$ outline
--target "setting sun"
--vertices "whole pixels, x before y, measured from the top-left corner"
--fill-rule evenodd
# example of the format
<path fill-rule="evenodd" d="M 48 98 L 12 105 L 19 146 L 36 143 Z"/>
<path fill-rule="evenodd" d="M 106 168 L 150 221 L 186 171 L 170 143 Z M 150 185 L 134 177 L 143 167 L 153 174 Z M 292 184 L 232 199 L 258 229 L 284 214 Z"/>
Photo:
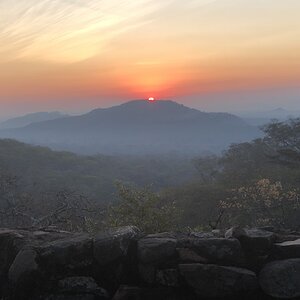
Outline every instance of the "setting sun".
<path fill-rule="evenodd" d="M 147 101 L 155 101 L 155 98 L 151 97 L 147 99 L 149 100 Z"/>

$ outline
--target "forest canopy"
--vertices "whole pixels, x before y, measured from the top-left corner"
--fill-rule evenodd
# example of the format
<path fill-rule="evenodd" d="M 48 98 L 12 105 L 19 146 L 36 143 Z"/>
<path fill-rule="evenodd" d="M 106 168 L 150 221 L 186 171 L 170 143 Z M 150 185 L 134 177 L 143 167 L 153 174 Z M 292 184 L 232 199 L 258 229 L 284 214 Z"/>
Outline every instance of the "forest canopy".
<path fill-rule="evenodd" d="M 253 226 L 263 226 L 267 225 L 281 227 L 299 228 L 300 204 L 299 182 L 300 178 L 300 119 L 293 119 L 286 122 L 275 121 L 263 126 L 264 137 L 249 142 L 232 145 L 220 155 L 211 154 L 192 158 L 174 154 L 167 156 L 80 156 L 66 152 L 57 152 L 41 147 L 36 147 L 10 140 L 0 140 L 1 202 L 2 219 L 7 219 L 7 211 L 19 218 L 27 217 L 25 224 L 45 224 L 45 220 L 57 226 L 67 219 L 73 222 L 66 228 L 73 230 L 96 230 L 104 226 L 136 225 L 148 232 L 159 232 L 169 230 L 190 230 L 194 228 L 220 228 L 234 225 Z M 39 214 L 48 217 L 41 219 Z M 40 205 L 48 202 L 48 206 Z M 10 200 L 12 194 L 14 201 Z"/>

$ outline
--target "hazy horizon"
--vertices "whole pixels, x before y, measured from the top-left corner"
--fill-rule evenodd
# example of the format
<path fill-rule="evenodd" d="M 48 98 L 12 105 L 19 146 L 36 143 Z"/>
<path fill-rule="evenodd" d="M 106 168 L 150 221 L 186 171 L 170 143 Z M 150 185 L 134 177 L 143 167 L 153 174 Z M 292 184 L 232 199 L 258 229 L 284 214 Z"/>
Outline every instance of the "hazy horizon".
<path fill-rule="evenodd" d="M 240 115 L 247 114 L 247 113 L 251 114 L 267 112 L 278 109 L 283 109 L 291 113 L 300 113 L 298 103 L 300 95 L 296 92 L 292 93 L 291 101 L 290 105 L 281 99 L 285 99 L 286 91 L 277 92 L 273 91 L 273 101 L 265 104 L 266 105 L 261 105 L 259 100 L 264 98 L 264 91 L 255 91 L 247 94 L 226 93 L 222 94 L 210 94 L 199 97 L 195 96 L 174 98 L 170 99 L 155 99 L 156 101 L 171 100 L 189 107 L 192 108 L 207 112 L 225 112 Z M 79 115 L 87 113 L 95 109 L 102 108 L 107 108 L 125 103 L 130 101 L 139 100 L 148 100 L 146 99 L 115 99 L 111 102 L 105 103 L 99 103 L 99 105 L 92 105 L 84 107 L 78 107 L 71 105 L 68 107 L 61 107 L 58 105 L 50 105 L 46 107 L 34 104 L 31 106 L 27 104 L 15 106 L 7 109 L 7 111 L 0 111 L 0 122 L 13 118 L 29 114 L 41 112 L 59 112 L 71 115 Z M 239 107 L 234 103 L 238 99 L 243 99 L 245 105 Z M 217 102 L 222 99 L 227 101 L 225 105 L 221 105 Z M 205 104 L 201 104 L 203 99 L 210 100 Z M 261 99 L 256 95 L 261 94 Z"/>

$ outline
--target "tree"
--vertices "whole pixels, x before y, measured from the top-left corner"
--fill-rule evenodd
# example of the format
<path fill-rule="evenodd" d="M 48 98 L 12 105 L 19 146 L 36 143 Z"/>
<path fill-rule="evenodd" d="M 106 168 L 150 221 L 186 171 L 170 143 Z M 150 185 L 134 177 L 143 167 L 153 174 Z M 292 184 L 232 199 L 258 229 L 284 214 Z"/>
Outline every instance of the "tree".
<path fill-rule="evenodd" d="M 274 151 L 272 157 L 276 162 L 294 167 L 296 166 L 299 167 L 300 163 L 300 117 L 295 119 L 291 119 L 285 122 L 274 121 L 266 125 L 262 128 L 265 134 L 265 136 L 263 140 L 266 145 Z"/>
<path fill-rule="evenodd" d="M 110 207 L 108 217 L 108 224 L 111 226 L 123 226 L 132 225 L 136 226 L 146 233 L 152 233 L 168 231 L 176 229 L 180 215 L 180 211 L 176 207 L 175 202 L 164 202 L 158 194 L 152 192 L 147 188 L 138 189 L 133 187 L 124 185 L 120 183 L 117 183 L 118 194 L 121 201 Z"/>
<path fill-rule="evenodd" d="M 206 156 L 198 158 L 193 160 L 194 165 L 198 172 L 203 183 L 207 184 L 215 181 L 221 170 L 220 162 L 220 158 L 218 156 L 214 155 L 208 155 L 210 156 Z"/>
<path fill-rule="evenodd" d="M 220 207 L 226 210 L 230 225 L 237 225 L 260 226 L 270 225 L 278 227 L 295 228 L 299 228 L 300 224 L 299 220 L 300 214 L 300 195 L 296 189 L 286 190 L 280 182 L 273 182 L 268 179 L 261 179 L 252 185 L 238 188 L 233 190 L 231 196 L 225 200 L 220 202 Z"/>
<path fill-rule="evenodd" d="M 53 227 L 60 229 L 72 231 L 88 231 L 92 220 L 94 225 L 99 222 L 102 213 L 95 203 L 90 201 L 85 197 L 75 192 L 69 191 L 60 191 L 53 194 L 42 193 L 43 195 L 34 196 L 20 188 L 18 177 L 2 173 L 0 176 L 0 226 L 14 228 L 18 227 L 25 228 L 32 228 L 37 229 Z"/>

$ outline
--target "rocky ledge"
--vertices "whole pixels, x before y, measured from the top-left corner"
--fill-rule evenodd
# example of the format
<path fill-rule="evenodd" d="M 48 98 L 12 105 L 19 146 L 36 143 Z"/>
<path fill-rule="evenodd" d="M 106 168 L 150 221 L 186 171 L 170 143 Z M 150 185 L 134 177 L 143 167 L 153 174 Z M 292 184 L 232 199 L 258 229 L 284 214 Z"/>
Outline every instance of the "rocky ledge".
<path fill-rule="evenodd" d="M 195 232 L 187 234 L 177 233 L 167 233 L 144 235 L 135 227 L 126 227 L 99 234 L 93 237 L 85 234 L 51 231 L 36 231 L 0 229 L 0 299 L 10 299 L 83 300 L 111 299 L 115 300 L 190 299 L 271 299 L 275 298 L 292 299 L 300 297 L 300 235 L 296 232 L 275 232 L 272 228 L 254 229 L 231 228 L 227 231 Z"/>

